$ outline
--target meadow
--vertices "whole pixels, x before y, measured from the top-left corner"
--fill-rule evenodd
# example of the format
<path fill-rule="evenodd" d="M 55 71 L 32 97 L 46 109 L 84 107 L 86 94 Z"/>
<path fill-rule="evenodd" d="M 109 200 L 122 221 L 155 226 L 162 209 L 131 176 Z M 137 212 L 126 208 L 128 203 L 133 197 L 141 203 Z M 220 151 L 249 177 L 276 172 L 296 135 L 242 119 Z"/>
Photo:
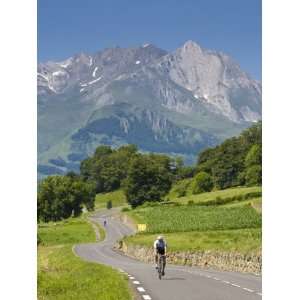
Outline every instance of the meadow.
<path fill-rule="evenodd" d="M 39 242 L 38 249 L 38 300 L 67 300 L 72 299 L 91 300 L 89 299 L 113 300 L 117 299 L 124 300 L 129 300 L 133 298 L 128 285 L 128 278 L 109 267 L 94 263 L 86 262 L 82 260 L 73 253 L 72 248 L 74 243 L 78 243 L 95 242 L 95 234 L 90 223 L 82 218 L 75 218 L 66 220 L 61 222 L 42 224 L 38 225 L 38 238 Z"/>
<path fill-rule="evenodd" d="M 171 189 L 169 193 L 165 198 L 166 199 L 184 204 L 186 204 L 190 201 L 193 201 L 195 203 L 203 203 L 207 202 L 212 201 L 218 198 L 222 198 L 237 197 L 237 196 L 244 197 L 247 195 L 257 193 L 257 194 L 262 192 L 262 188 L 257 186 L 251 187 L 239 187 L 231 188 L 223 190 L 219 190 L 193 195 L 189 184 L 186 188 L 186 196 L 178 197 L 178 186 L 182 185 L 182 181 L 181 181 Z M 186 182 L 190 184 L 191 180 L 186 180 Z"/>
<path fill-rule="evenodd" d="M 112 192 L 104 193 L 100 193 L 96 195 L 95 202 L 95 209 L 106 208 L 106 205 L 108 201 L 112 201 L 112 206 L 115 207 L 126 206 L 127 204 L 126 198 L 124 193 L 121 189 Z"/>

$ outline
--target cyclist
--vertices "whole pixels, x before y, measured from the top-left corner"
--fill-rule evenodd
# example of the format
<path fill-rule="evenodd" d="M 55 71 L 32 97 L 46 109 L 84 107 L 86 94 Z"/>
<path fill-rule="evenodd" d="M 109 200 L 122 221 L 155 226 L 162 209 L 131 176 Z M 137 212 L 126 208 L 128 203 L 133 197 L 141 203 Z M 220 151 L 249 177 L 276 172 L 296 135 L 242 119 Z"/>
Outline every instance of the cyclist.
<path fill-rule="evenodd" d="M 107 223 L 106 219 L 105 221 L 104 219 L 104 227 L 106 227 Z"/>
<path fill-rule="evenodd" d="M 162 276 L 166 275 L 165 274 L 166 259 L 167 249 L 167 245 L 166 241 L 163 236 L 158 236 L 154 243 L 154 249 L 155 261 L 156 269 L 158 269 L 158 257 L 159 255 L 163 255 L 163 265 Z"/>

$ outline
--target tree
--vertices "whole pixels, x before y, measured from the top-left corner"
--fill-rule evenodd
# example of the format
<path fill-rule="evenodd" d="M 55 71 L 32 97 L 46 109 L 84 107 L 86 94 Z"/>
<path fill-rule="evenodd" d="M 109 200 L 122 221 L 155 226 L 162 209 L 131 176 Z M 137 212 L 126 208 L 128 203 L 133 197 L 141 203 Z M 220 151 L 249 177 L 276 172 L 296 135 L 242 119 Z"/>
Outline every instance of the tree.
<path fill-rule="evenodd" d="M 261 165 L 262 163 L 262 150 L 261 145 L 255 144 L 250 148 L 250 149 L 246 156 L 245 160 L 245 164 L 246 168 L 255 165 Z"/>
<path fill-rule="evenodd" d="M 93 184 L 83 182 L 79 177 L 72 174 L 72 176 L 49 176 L 40 183 L 38 189 L 38 220 L 47 222 L 52 221 L 56 221 L 68 218 L 73 215 L 76 216 L 80 215 L 82 211 L 82 205 L 85 204 L 88 210 L 92 210 L 94 207 L 95 189 Z"/>
<path fill-rule="evenodd" d="M 134 145 L 126 145 L 114 150 L 107 146 L 101 146 L 97 148 L 93 156 L 84 160 L 81 164 L 80 171 L 82 178 L 86 181 L 91 181 L 95 182 L 96 186 L 96 193 L 105 192 L 109 192 L 117 189 L 121 187 L 122 182 L 126 177 L 129 164 L 131 160 L 137 153 L 137 147 Z"/>
<path fill-rule="evenodd" d="M 245 179 L 245 183 L 247 186 L 260 185 L 262 184 L 262 166 L 261 168 L 262 160 L 262 152 L 261 145 L 257 144 L 254 144 L 250 149 L 247 154 L 245 160 L 245 165 L 246 169 L 244 173 Z"/>
<path fill-rule="evenodd" d="M 260 185 L 262 184 L 262 167 L 259 165 L 253 165 L 246 170 L 245 175 L 245 181 L 247 186 L 251 186 Z"/>
<path fill-rule="evenodd" d="M 261 137 L 261 122 L 258 122 L 257 124 L 243 131 L 239 137 L 234 137 L 226 140 L 221 144 L 213 148 L 208 149 L 200 153 L 198 157 L 198 164 L 196 168 L 198 172 L 202 171 L 211 175 L 214 183 L 214 186 L 219 189 L 223 189 L 231 187 L 245 184 L 245 173 L 248 166 L 246 161 L 246 157 L 249 153 L 249 164 L 254 158 L 260 166 L 261 162 Z M 251 151 L 249 150 L 255 145 L 257 145 Z"/>
<path fill-rule="evenodd" d="M 172 171 L 170 165 L 170 160 L 167 156 L 150 154 L 151 155 L 142 155 L 140 154 L 134 158 L 129 167 L 128 174 L 123 186 L 128 203 L 134 208 L 142 204 L 147 201 L 160 201 L 163 196 L 169 191 L 172 181 Z"/>
<path fill-rule="evenodd" d="M 193 194 L 197 194 L 211 191 L 213 187 L 213 182 L 212 178 L 208 173 L 204 172 L 199 172 L 195 177 L 193 180 L 192 185 L 192 192 Z"/>

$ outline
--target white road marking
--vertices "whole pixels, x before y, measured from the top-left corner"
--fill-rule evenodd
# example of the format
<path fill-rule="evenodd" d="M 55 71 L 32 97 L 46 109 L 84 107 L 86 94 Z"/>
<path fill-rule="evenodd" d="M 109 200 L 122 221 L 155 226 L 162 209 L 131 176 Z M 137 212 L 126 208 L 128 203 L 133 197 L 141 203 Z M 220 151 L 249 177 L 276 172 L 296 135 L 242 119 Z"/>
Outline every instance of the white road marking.
<path fill-rule="evenodd" d="M 240 285 L 238 285 L 233 283 L 230 285 L 237 287 L 241 288 L 240 287 Z"/>
<path fill-rule="evenodd" d="M 151 297 L 148 295 L 142 295 L 143 299 L 147 300 L 151 300 Z"/>
<path fill-rule="evenodd" d="M 242 288 L 245 290 L 249 292 L 255 292 L 253 290 L 246 288 Z"/>
<path fill-rule="evenodd" d="M 262 296 L 262 294 L 260 293 L 258 293 L 256 294 Z"/>
<path fill-rule="evenodd" d="M 140 284 L 140 282 L 138 281 L 133 281 L 134 284 Z"/>
<path fill-rule="evenodd" d="M 213 277 L 214 280 L 221 280 L 219 278 Z"/>
<path fill-rule="evenodd" d="M 229 283 L 231 282 L 227 281 L 223 280 L 225 281 L 221 281 L 227 284 L 231 284 Z"/>
<path fill-rule="evenodd" d="M 140 292 L 145 292 L 145 289 L 142 287 L 137 287 L 137 290 Z"/>
<path fill-rule="evenodd" d="M 133 280 L 134 279 L 136 278 L 132 276 L 128 277 Z"/>

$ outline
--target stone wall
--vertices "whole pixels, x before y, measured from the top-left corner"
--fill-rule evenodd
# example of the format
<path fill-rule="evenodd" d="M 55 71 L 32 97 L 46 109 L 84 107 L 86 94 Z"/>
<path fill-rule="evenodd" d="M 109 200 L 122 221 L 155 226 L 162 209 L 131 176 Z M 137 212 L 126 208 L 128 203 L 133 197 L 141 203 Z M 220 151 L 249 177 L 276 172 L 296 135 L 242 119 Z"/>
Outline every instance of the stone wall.
<path fill-rule="evenodd" d="M 231 271 L 261 274 L 262 260 L 261 253 L 245 254 L 230 252 L 204 251 L 199 251 L 195 252 L 191 251 L 185 252 L 176 252 L 168 253 L 167 263 L 194 266 L 198 266 L 203 268 L 207 268 L 226 271 Z M 122 241 L 119 245 L 119 249 L 125 254 L 145 262 L 154 262 L 153 249 L 135 245 L 129 245 Z"/>

